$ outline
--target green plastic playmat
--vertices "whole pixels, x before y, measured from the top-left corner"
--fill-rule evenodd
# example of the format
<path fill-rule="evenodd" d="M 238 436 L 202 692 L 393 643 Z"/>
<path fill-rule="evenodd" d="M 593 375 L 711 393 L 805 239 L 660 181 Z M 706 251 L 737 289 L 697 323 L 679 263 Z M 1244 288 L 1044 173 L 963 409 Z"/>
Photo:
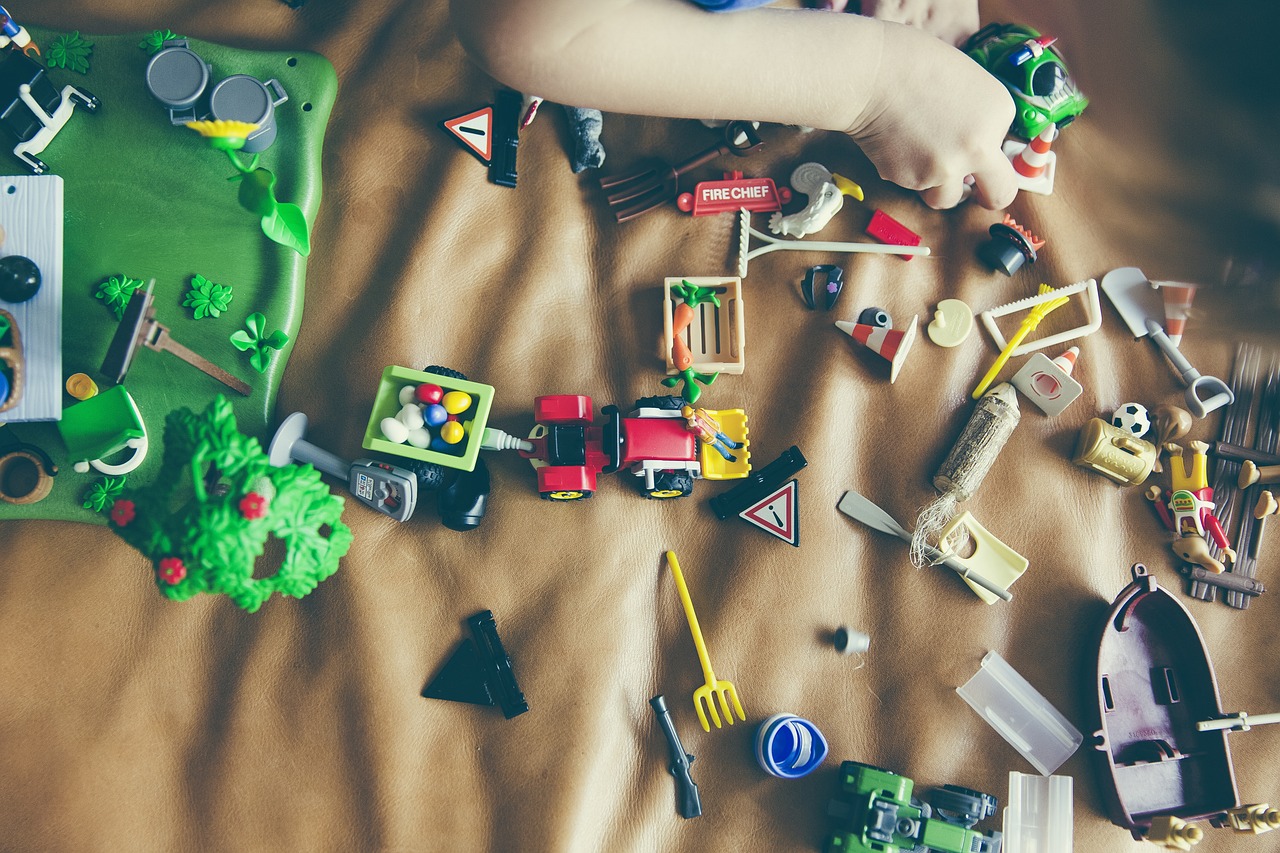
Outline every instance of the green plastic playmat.
<path fill-rule="evenodd" d="M 159 35 L 80 36 L 92 45 L 86 74 L 67 66 L 47 69 L 48 79 L 59 89 L 69 84 L 96 96 L 101 105 L 93 112 L 80 107 L 39 157 L 64 183 L 64 245 L 62 275 L 62 379 L 84 372 L 105 392 L 114 385 L 100 370 L 119 321 L 106 295 L 96 297 L 104 282 L 154 279 L 155 318 L 173 340 L 250 385 L 252 394 L 244 397 L 170 353 L 138 347 L 124 384 L 136 403 L 151 442 L 146 459 L 129 477 L 130 483 L 149 483 L 161 465 L 164 416 L 183 405 L 199 412 L 219 393 L 231 400 L 240 431 L 267 441 L 277 389 L 302 318 L 306 258 L 265 236 L 260 217 L 240 206 L 232 163 L 195 131 L 171 124 L 169 113 L 148 91 L 144 76 Z M 237 73 L 278 82 L 288 99 L 274 108 L 278 136 L 257 163 L 276 176 L 275 197 L 298 206 L 313 230 L 320 201 L 322 143 L 338 85 L 329 61 L 313 53 L 246 51 L 191 39 L 188 46 L 211 66 L 209 87 Z M 16 441 L 41 447 L 60 468 L 50 495 L 40 502 L 23 505 L 0 503 L 0 518 L 39 518 L 104 523 L 106 518 L 82 507 L 88 489 L 103 476 L 95 471 L 77 473 L 55 422 L 22 422 L 0 427 L 0 446 Z M 281 329 L 290 339 L 282 350 L 265 352 L 266 370 L 260 374 L 251 364 L 252 348 L 241 352 L 229 339 L 238 330 L 253 338 L 251 316 L 262 314 L 261 338 Z M 0 151 L 0 175 L 31 174 L 9 151 L 9 140 Z M 61 33 L 31 30 L 47 60 Z M 63 411 L 79 401 L 63 390 Z M 0 244 L 0 256 L 15 251 Z"/>

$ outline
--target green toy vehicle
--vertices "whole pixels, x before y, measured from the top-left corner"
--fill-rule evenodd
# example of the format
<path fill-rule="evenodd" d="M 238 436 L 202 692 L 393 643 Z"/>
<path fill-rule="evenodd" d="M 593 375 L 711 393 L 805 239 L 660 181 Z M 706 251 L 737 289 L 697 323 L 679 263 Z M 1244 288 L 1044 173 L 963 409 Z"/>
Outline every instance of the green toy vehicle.
<path fill-rule="evenodd" d="M 1030 141 L 1052 124 L 1062 129 L 1084 111 L 1088 101 L 1071 78 L 1061 54 L 1053 46 L 1057 38 L 1042 35 L 1030 27 L 1011 24 L 990 24 L 973 35 L 963 47 L 966 53 L 1005 85 L 1012 95 L 1018 110 L 1010 131 Z"/>
<path fill-rule="evenodd" d="M 978 822 L 993 815 L 997 806 L 996 798 L 976 791 L 948 785 L 931 793 L 932 806 L 913 797 L 913 780 L 885 770 L 857 762 L 845 761 L 840 767 L 840 790 L 828 805 L 828 815 L 838 823 L 838 829 L 828 837 L 824 853 L 914 853 L 927 850 L 939 853 L 1000 853 L 1003 838 L 998 831 L 988 836 L 972 829 Z"/>

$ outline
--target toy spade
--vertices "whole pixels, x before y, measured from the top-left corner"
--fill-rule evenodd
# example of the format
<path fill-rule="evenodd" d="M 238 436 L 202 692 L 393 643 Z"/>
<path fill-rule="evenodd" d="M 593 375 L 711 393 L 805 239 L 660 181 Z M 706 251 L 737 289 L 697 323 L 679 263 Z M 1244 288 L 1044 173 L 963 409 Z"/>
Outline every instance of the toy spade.
<path fill-rule="evenodd" d="M 510 719 L 528 711 L 529 707 L 515 679 L 510 660 L 496 631 L 496 623 L 491 611 L 485 610 L 467 619 L 475 639 L 466 639 L 422 692 L 423 697 L 483 705 L 500 705 L 506 718 Z"/>
<path fill-rule="evenodd" d="M 893 536 L 910 543 L 913 535 L 883 509 L 857 492 L 850 490 L 843 495 L 837 508 L 846 515 L 876 530 Z M 1005 601 L 1012 600 L 1012 594 L 986 578 L 974 572 L 954 555 L 948 556 L 932 546 L 925 545 L 927 558 L 932 562 L 950 569 L 969 581 Z"/>
<path fill-rule="evenodd" d="M 1220 378 L 1201 375 L 1189 362 L 1167 336 L 1161 326 L 1153 320 L 1147 319 L 1145 326 L 1149 337 L 1178 372 L 1183 383 L 1187 386 L 1185 396 L 1188 410 L 1197 418 L 1204 418 L 1210 413 L 1235 401 L 1235 395 L 1231 388 Z"/>
<path fill-rule="evenodd" d="M 681 176 L 726 154 L 743 156 L 759 147 L 763 143 L 750 123 L 734 120 L 725 126 L 723 140 L 674 166 L 660 160 L 654 160 L 628 174 L 605 177 L 600 180 L 600 187 L 607 192 L 607 201 L 617 221 L 623 222 L 641 215 L 675 198 Z"/>
<path fill-rule="evenodd" d="M 112 340 L 100 371 L 119 384 L 124 383 L 138 346 L 144 346 L 156 351 L 167 351 L 245 396 L 251 395 L 251 386 L 172 339 L 167 328 L 156 321 L 153 294 L 154 279 L 151 279 L 144 290 L 135 291 L 131 297 L 119 326 Z"/>

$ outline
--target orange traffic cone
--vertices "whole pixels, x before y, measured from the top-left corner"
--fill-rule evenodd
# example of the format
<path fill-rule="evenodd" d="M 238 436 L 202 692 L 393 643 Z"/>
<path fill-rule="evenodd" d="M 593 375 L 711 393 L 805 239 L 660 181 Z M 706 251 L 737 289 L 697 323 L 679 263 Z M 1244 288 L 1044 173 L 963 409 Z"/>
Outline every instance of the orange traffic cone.
<path fill-rule="evenodd" d="M 1049 149 L 1059 133 L 1056 125 L 1051 124 L 1028 144 L 1012 140 L 1006 142 L 1003 147 L 1003 151 L 1010 159 L 1018 178 L 1019 189 L 1046 195 L 1051 194 L 1056 170 L 1056 154 Z"/>
<path fill-rule="evenodd" d="M 1165 326 L 1167 335 L 1175 346 L 1180 345 L 1180 341 L 1190 314 L 1192 302 L 1197 288 L 1193 285 L 1170 282 L 1153 282 L 1153 286 L 1159 288 L 1163 301 L 1166 321 Z"/>
<path fill-rule="evenodd" d="M 1057 357 L 1053 359 L 1053 363 L 1063 370 L 1067 377 L 1071 375 L 1076 364 L 1080 351 L 1078 347 L 1073 346 Z"/>
<path fill-rule="evenodd" d="M 890 362 L 890 383 L 894 383 L 909 351 L 914 342 L 918 324 L 918 315 L 914 315 L 907 328 L 899 330 L 845 321 L 836 321 L 837 327 Z"/>

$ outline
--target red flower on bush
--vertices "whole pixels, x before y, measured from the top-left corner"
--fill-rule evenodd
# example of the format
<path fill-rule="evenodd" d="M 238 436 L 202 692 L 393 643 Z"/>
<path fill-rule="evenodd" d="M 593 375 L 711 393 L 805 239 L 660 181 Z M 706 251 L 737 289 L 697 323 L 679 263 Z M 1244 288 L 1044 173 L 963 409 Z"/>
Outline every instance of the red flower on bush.
<path fill-rule="evenodd" d="M 113 523 L 121 527 L 127 526 L 134 519 L 136 514 L 136 510 L 134 502 L 128 499 L 119 499 L 114 503 L 110 512 L 110 518 Z"/>
<path fill-rule="evenodd" d="M 187 574 L 187 569 L 182 560 L 176 557 L 166 557 L 161 560 L 159 566 L 159 572 L 161 579 L 170 584 L 175 585 L 183 580 Z"/>
<path fill-rule="evenodd" d="M 238 506 L 243 517 L 248 520 L 254 520 L 263 518 L 266 514 L 268 506 L 267 498 L 255 492 L 250 492 L 241 499 Z"/>

